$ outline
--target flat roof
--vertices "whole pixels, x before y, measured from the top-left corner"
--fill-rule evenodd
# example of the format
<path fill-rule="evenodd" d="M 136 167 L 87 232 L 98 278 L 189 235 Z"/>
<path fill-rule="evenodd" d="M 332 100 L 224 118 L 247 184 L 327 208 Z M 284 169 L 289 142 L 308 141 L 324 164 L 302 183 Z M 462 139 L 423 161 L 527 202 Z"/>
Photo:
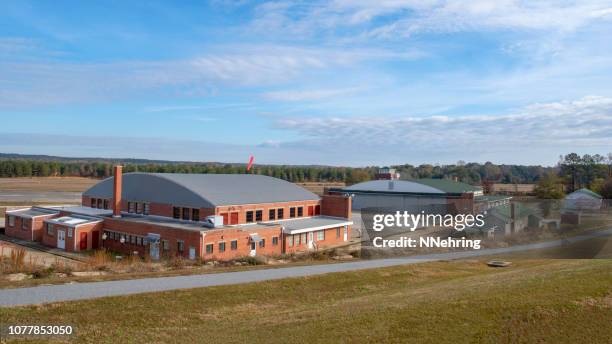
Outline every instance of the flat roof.
<path fill-rule="evenodd" d="M 93 208 L 82 206 L 62 206 L 60 207 L 50 207 L 50 208 L 72 213 L 85 215 L 90 216 L 102 216 L 111 215 L 114 211 L 110 209 L 103 209 Z"/>
<path fill-rule="evenodd" d="M 8 211 L 6 213 L 10 215 L 15 215 L 17 216 L 30 218 L 39 216 L 50 215 L 58 214 L 60 212 L 59 211 L 47 208 L 33 207 L 28 208 L 20 209 Z"/>
<path fill-rule="evenodd" d="M 93 217 L 83 216 L 61 216 L 63 217 L 49 219 L 44 222 L 50 223 L 68 226 L 69 227 L 74 227 L 85 224 L 99 222 L 103 221 L 102 219 Z"/>
<path fill-rule="evenodd" d="M 349 219 L 329 216 L 316 216 L 314 217 L 300 218 L 276 222 L 284 227 L 283 232 L 290 234 L 295 234 L 332 228 L 354 224 Z"/>
<path fill-rule="evenodd" d="M 184 230 L 203 232 L 201 231 L 205 231 L 231 229 L 252 230 L 268 228 L 272 226 L 278 226 L 278 223 L 255 223 L 251 224 L 229 225 L 214 228 L 205 226 L 203 222 L 197 222 L 157 216 L 148 216 L 122 213 L 122 217 L 115 220 L 156 225 Z"/>

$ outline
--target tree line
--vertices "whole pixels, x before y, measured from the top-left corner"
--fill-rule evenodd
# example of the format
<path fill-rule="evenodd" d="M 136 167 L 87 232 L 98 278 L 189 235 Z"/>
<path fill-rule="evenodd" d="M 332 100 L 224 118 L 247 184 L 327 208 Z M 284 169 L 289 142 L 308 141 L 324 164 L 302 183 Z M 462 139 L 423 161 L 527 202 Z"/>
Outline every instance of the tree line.
<path fill-rule="evenodd" d="M 260 165 L 254 165 L 251 171 L 247 172 L 245 164 L 195 163 L 126 163 L 122 161 L 51 161 L 20 159 L 5 159 L 0 161 L 0 177 L 24 177 L 73 176 L 95 178 L 105 178 L 112 175 L 112 166 L 118 163 L 124 164 L 124 172 L 188 173 L 253 173 L 271 176 L 293 182 L 343 182 L 350 184 L 374 179 L 379 167 L 375 166 L 355 168 L 349 167 L 314 166 Z M 495 165 L 488 162 L 484 164 L 475 163 L 447 165 L 432 165 L 426 164 L 414 166 L 408 164 L 393 166 L 401 175 L 401 179 L 434 178 L 456 178 L 460 181 L 479 186 L 483 181 L 489 181 L 509 183 L 532 183 L 537 181 L 547 172 L 555 170 L 555 168 L 536 166 L 504 165 Z"/>

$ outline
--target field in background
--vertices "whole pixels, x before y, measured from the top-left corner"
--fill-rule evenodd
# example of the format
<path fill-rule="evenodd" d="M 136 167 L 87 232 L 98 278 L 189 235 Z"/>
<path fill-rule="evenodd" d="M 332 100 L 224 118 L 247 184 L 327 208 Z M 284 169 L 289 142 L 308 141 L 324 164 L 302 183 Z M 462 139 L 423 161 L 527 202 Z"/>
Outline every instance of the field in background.
<path fill-rule="evenodd" d="M 283 343 L 299 338 L 299 342 L 326 343 L 337 341 L 349 343 L 382 342 L 452 343 L 465 342 L 494 343 L 521 343 L 525 342 L 570 343 L 581 342 L 608 343 L 612 332 L 612 260 L 535 260 L 519 261 L 509 268 L 490 268 L 481 260 L 439 262 L 255 283 L 118 297 L 26 307 L 3 309 L 3 323 L 50 323 L 73 324 L 79 342 L 113 343 L 127 341 L 135 343 L 200 341 L 219 342 Z"/>
<path fill-rule="evenodd" d="M 301 183 L 294 183 L 296 184 L 303 187 L 308 190 L 318 195 L 322 195 L 324 193 L 324 189 L 327 188 L 340 188 L 345 186 L 345 183 L 339 182 L 305 182 Z"/>
<path fill-rule="evenodd" d="M 26 191 L 57 192 L 82 192 L 100 181 L 96 179 L 77 177 L 34 177 L 32 178 L 0 178 L 0 190 L 5 191 Z"/>

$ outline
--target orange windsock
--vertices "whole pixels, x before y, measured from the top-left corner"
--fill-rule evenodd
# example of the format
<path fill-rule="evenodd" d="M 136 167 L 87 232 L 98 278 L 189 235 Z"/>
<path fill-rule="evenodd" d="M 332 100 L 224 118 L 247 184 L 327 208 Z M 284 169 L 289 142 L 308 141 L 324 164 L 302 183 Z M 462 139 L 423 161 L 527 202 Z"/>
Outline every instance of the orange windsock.
<path fill-rule="evenodd" d="M 253 164 L 254 160 L 254 156 L 251 155 L 247 166 L 247 171 L 251 171 L 250 170 Z"/>

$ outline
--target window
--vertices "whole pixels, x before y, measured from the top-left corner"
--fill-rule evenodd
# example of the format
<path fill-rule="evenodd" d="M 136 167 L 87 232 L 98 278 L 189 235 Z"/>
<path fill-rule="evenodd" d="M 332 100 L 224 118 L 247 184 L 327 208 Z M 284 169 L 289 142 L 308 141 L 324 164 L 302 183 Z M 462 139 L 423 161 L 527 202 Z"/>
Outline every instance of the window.
<path fill-rule="evenodd" d="M 72 238 L 73 236 L 73 228 L 68 228 L 68 232 L 67 234 L 69 238 Z"/>
<path fill-rule="evenodd" d="M 177 248 L 178 252 L 183 252 L 184 250 L 184 241 L 182 240 L 177 240 Z"/>
<path fill-rule="evenodd" d="M 48 235 L 52 236 L 54 235 L 53 226 L 53 225 L 49 223 L 46 225 L 47 233 Z"/>
<path fill-rule="evenodd" d="M 28 223 L 31 221 L 29 221 L 24 218 L 22 218 L 22 230 L 28 230 L 29 228 Z"/>
<path fill-rule="evenodd" d="M 100 209 L 102 208 L 102 199 L 97 199 L 97 208 Z"/>
<path fill-rule="evenodd" d="M 131 238 L 130 242 L 135 245 L 137 243 L 136 238 L 136 236 L 131 236 Z"/>
<path fill-rule="evenodd" d="M 141 214 L 142 214 L 143 210 L 143 203 L 139 202 L 136 202 L 136 213 Z"/>
<path fill-rule="evenodd" d="M 246 222 L 248 223 L 253 222 L 253 211 L 247 211 L 246 214 Z"/>
<path fill-rule="evenodd" d="M 337 228 L 336 229 L 336 238 L 340 238 L 341 234 L 341 228 L 339 227 Z"/>
<path fill-rule="evenodd" d="M 169 251 L 170 249 L 170 247 L 169 240 L 162 240 L 162 247 L 163 251 Z"/>
<path fill-rule="evenodd" d="M 178 207 L 173 207 L 173 218 L 178 219 L 180 219 L 180 208 Z"/>
<path fill-rule="evenodd" d="M 321 241 L 325 240 L 325 232 L 323 231 L 318 231 L 317 234 L 317 241 Z"/>
<path fill-rule="evenodd" d="M 137 245 L 142 246 L 143 244 L 142 237 L 137 237 L 137 241 L 136 243 Z"/>
<path fill-rule="evenodd" d="M 185 220 L 189 220 L 190 218 L 190 208 L 183 208 L 182 211 L 182 219 Z"/>
<path fill-rule="evenodd" d="M 126 238 L 125 242 L 129 244 L 131 241 L 131 235 L 127 235 Z"/>
<path fill-rule="evenodd" d="M 143 212 L 144 215 L 149 215 L 150 213 L 150 203 L 144 203 Z"/>
<path fill-rule="evenodd" d="M 276 236 L 272 238 L 272 245 L 276 246 L 277 244 L 278 246 L 278 236 L 277 238 Z"/>
<path fill-rule="evenodd" d="M 91 198 L 90 203 L 91 201 L 90 206 L 91 208 L 95 208 L 97 203 L 96 204 L 96 200 L 95 198 Z"/>
<path fill-rule="evenodd" d="M 299 235 L 295 235 L 294 242 L 296 246 L 299 246 L 300 244 L 300 235 L 298 234 Z"/>
<path fill-rule="evenodd" d="M 290 210 L 290 218 L 294 218 L 296 215 L 296 209 L 295 207 L 291 207 Z"/>
<path fill-rule="evenodd" d="M 284 218 L 284 210 L 283 208 L 279 208 L 277 212 L 277 218 L 280 220 Z"/>
<path fill-rule="evenodd" d="M 237 250 L 237 244 L 238 246 L 237 240 L 232 240 L 230 244 L 231 248 L 231 250 Z"/>
<path fill-rule="evenodd" d="M 316 205 L 315 208 L 315 215 L 320 215 L 320 205 Z"/>
<path fill-rule="evenodd" d="M 206 247 L 206 252 L 207 254 L 211 254 L 213 253 L 213 249 L 214 245 L 212 244 L 207 244 Z"/>
<path fill-rule="evenodd" d="M 270 222 L 271 220 L 275 220 L 276 216 L 276 210 L 274 209 L 270 209 L 269 212 L 269 218 Z"/>
<path fill-rule="evenodd" d="M 135 203 L 133 202 L 128 202 L 128 213 L 134 213 L 135 211 Z"/>
<path fill-rule="evenodd" d="M 261 210 L 256 210 L 255 215 L 255 219 L 257 222 L 261 222 L 263 219 L 263 211 Z"/>
<path fill-rule="evenodd" d="M 289 247 L 293 247 L 294 239 L 293 241 L 293 236 L 289 236 L 288 239 L 288 245 Z"/>
<path fill-rule="evenodd" d="M 104 199 L 103 206 L 104 209 L 109 209 L 109 201 L 108 199 Z"/>
<path fill-rule="evenodd" d="M 302 217 L 303 215 L 303 207 L 298 207 L 297 210 L 297 215 L 298 217 Z"/>
<path fill-rule="evenodd" d="M 13 227 L 15 226 L 15 217 L 13 216 L 8 216 L 8 226 Z"/>
<path fill-rule="evenodd" d="M 113 232 L 109 232 L 108 237 L 110 240 L 114 240 L 115 238 L 115 233 Z"/>
<path fill-rule="evenodd" d="M 265 240 L 263 237 L 259 242 L 259 246 L 260 248 L 264 248 L 265 246 Z"/>
<path fill-rule="evenodd" d="M 301 234 L 301 240 L 303 244 L 306 244 L 307 242 L 307 235 L 308 234 L 305 233 Z"/>
<path fill-rule="evenodd" d="M 192 209 L 192 221 L 199 221 L 200 219 L 200 213 L 199 209 Z"/>
<path fill-rule="evenodd" d="M 218 247 L 219 245 L 219 252 L 224 252 L 225 250 L 226 243 L 224 242 L 219 242 Z"/>

